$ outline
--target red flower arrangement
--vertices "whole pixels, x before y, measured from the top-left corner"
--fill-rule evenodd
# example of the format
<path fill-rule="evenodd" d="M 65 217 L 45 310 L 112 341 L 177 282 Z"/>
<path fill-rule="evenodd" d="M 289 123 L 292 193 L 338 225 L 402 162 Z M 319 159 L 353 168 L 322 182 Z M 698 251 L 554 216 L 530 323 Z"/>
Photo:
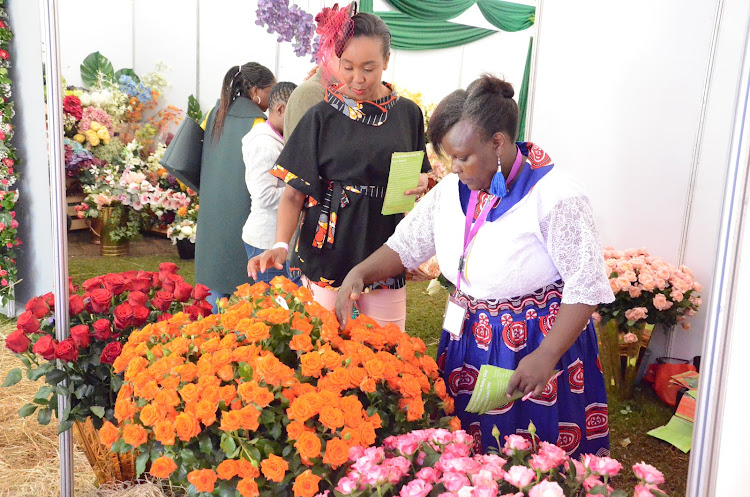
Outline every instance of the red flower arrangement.
<path fill-rule="evenodd" d="M 73 95 L 68 95 L 63 98 L 63 109 L 64 113 L 70 115 L 77 121 L 81 120 L 83 112 L 82 105 L 80 100 L 77 96 Z"/>
<path fill-rule="evenodd" d="M 40 387 L 32 402 L 20 408 L 19 415 L 23 417 L 36 413 L 41 424 L 48 424 L 53 412 L 60 421 L 59 431 L 69 428 L 75 420 L 84 421 L 90 417 L 97 429 L 106 420 L 115 421 L 114 408 L 115 398 L 123 382 L 122 376 L 112 372 L 112 365 L 120 355 L 131 332 L 147 324 L 168 319 L 175 313 L 181 312 L 191 321 L 211 314 L 211 306 L 205 299 L 209 293 L 208 288 L 199 284 L 195 287 L 185 282 L 174 263 L 161 263 L 158 272 L 129 271 L 98 276 L 84 282 L 79 290 L 71 285 L 69 289 L 70 336 L 62 341 L 56 340 L 54 318 L 54 295 L 50 293 L 31 299 L 17 321 L 17 329 L 6 338 L 6 346 L 17 355 L 26 368 L 26 376 L 33 381 L 45 377 L 46 384 Z M 72 395 L 70 412 L 58 413 L 56 393 Z M 19 367 L 10 372 L 3 386 L 9 386 L 19 382 L 23 375 Z M 57 368 L 55 362 L 59 358 L 63 367 Z"/>

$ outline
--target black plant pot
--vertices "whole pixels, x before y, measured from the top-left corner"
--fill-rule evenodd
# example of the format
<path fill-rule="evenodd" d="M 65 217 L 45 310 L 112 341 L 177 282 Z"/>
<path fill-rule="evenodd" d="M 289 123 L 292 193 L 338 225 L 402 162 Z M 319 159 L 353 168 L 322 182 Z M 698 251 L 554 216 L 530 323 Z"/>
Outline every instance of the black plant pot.
<path fill-rule="evenodd" d="M 195 244 L 188 239 L 182 239 L 176 241 L 178 252 L 180 259 L 187 260 L 194 259 L 195 255 Z"/>

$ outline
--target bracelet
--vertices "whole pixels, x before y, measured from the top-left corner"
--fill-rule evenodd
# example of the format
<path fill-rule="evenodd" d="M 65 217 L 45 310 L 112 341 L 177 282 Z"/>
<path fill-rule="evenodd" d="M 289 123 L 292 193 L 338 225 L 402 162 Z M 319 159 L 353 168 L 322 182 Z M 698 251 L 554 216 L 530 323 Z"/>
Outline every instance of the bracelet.
<path fill-rule="evenodd" d="M 289 247 L 288 243 L 282 242 L 276 242 L 272 247 L 272 249 L 280 248 L 284 248 L 288 253 L 289 251 Z"/>

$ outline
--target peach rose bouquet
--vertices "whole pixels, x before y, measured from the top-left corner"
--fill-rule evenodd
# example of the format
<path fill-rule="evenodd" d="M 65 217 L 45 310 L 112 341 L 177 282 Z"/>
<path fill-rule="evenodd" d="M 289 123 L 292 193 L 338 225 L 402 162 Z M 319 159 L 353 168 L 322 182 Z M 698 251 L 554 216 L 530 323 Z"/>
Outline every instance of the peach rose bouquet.
<path fill-rule="evenodd" d="M 630 328 L 643 323 L 654 325 L 659 324 L 670 327 L 679 323 L 685 331 L 691 327 L 687 318 L 695 315 L 702 301 L 698 293 L 703 288 L 694 278 L 693 273 L 685 266 L 676 267 L 655 256 L 649 255 L 648 250 L 644 248 L 619 251 L 607 246 L 604 250 L 605 263 L 609 272 L 610 284 L 615 296 L 615 302 L 600 305 L 598 311 L 602 323 L 614 319 L 621 328 Z"/>
<path fill-rule="evenodd" d="M 382 327 L 366 316 L 357 317 L 341 333 L 334 315 L 313 301 L 310 291 L 280 277 L 267 284 L 244 285 L 238 289 L 231 303 L 221 300 L 222 312 L 191 323 L 184 313 L 133 332 L 114 365 L 115 371 L 123 372 L 125 381 L 115 403 L 116 424 L 106 422 L 100 431 L 100 441 L 116 453 L 137 451 L 136 470 L 188 487 L 188 495 L 291 495 L 309 497 L 334 488 L 337 477 L 344 474 L 352 447 L 382 443 L 387 436 L 433 426 L 455 426 L 457 418 L 440 417 L 453 412 L 453 403 L 422 340 L 408 336 L 393 325 Z"/>
<path fill-rule="evenodd" d="M 610 247 L 605 247 L 604 255 L 610 283 L 616 299 L 610 304 L 600 304 L 594 316 L 600 343 L 600 354 L 606 382 L 610 387 L 619 387 L 621 396 L 625 399 L 632 398 L 635 381 L 642 359 L 642 350 L 648 347 L 654 326 L 660 324 L 668 328 L 679 324 L 687 331 L 690 327 L 689 317 L 695 315 L 702 301 L 698 293 L 703 289 L 686 266 L 676 267 L 655 256 L 650 255 L 645 248 L 618 251 Z M 626 356 L 624 372 L 621 363 L 621 356 Z"/>

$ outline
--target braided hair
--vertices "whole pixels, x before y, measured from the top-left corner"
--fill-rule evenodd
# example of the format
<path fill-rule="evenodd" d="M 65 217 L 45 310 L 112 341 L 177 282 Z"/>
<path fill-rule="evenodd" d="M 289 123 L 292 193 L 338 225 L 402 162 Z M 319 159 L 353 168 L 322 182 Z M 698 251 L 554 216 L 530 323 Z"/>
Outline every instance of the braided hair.
<path fill-rule="evenodd" d="M 240 66 L 233 66 L 226 74 L 223 80 L 222 89 L 220 96 L 220 100 L 213 128 L 212 134 L 213 140 L 218 140 L 222 132 L 227 113 L 232 102 L 238 97 L 243 96 L 248 97 L 250 90 L 254 87 L 264 89 L 272 85 L 275 80 L 273 73 L 267 67 L 255 62 L 250 62 Z"/>
<path fill-rule="evenodd" d="M 270 93 L 269 98 L 269 109 L 274 107 L 278 103 L 286 103 L 288 100 L 291 94 L 297 86 L 295 83 L 289 82 L 278 82 L 273 88 Z"/>

